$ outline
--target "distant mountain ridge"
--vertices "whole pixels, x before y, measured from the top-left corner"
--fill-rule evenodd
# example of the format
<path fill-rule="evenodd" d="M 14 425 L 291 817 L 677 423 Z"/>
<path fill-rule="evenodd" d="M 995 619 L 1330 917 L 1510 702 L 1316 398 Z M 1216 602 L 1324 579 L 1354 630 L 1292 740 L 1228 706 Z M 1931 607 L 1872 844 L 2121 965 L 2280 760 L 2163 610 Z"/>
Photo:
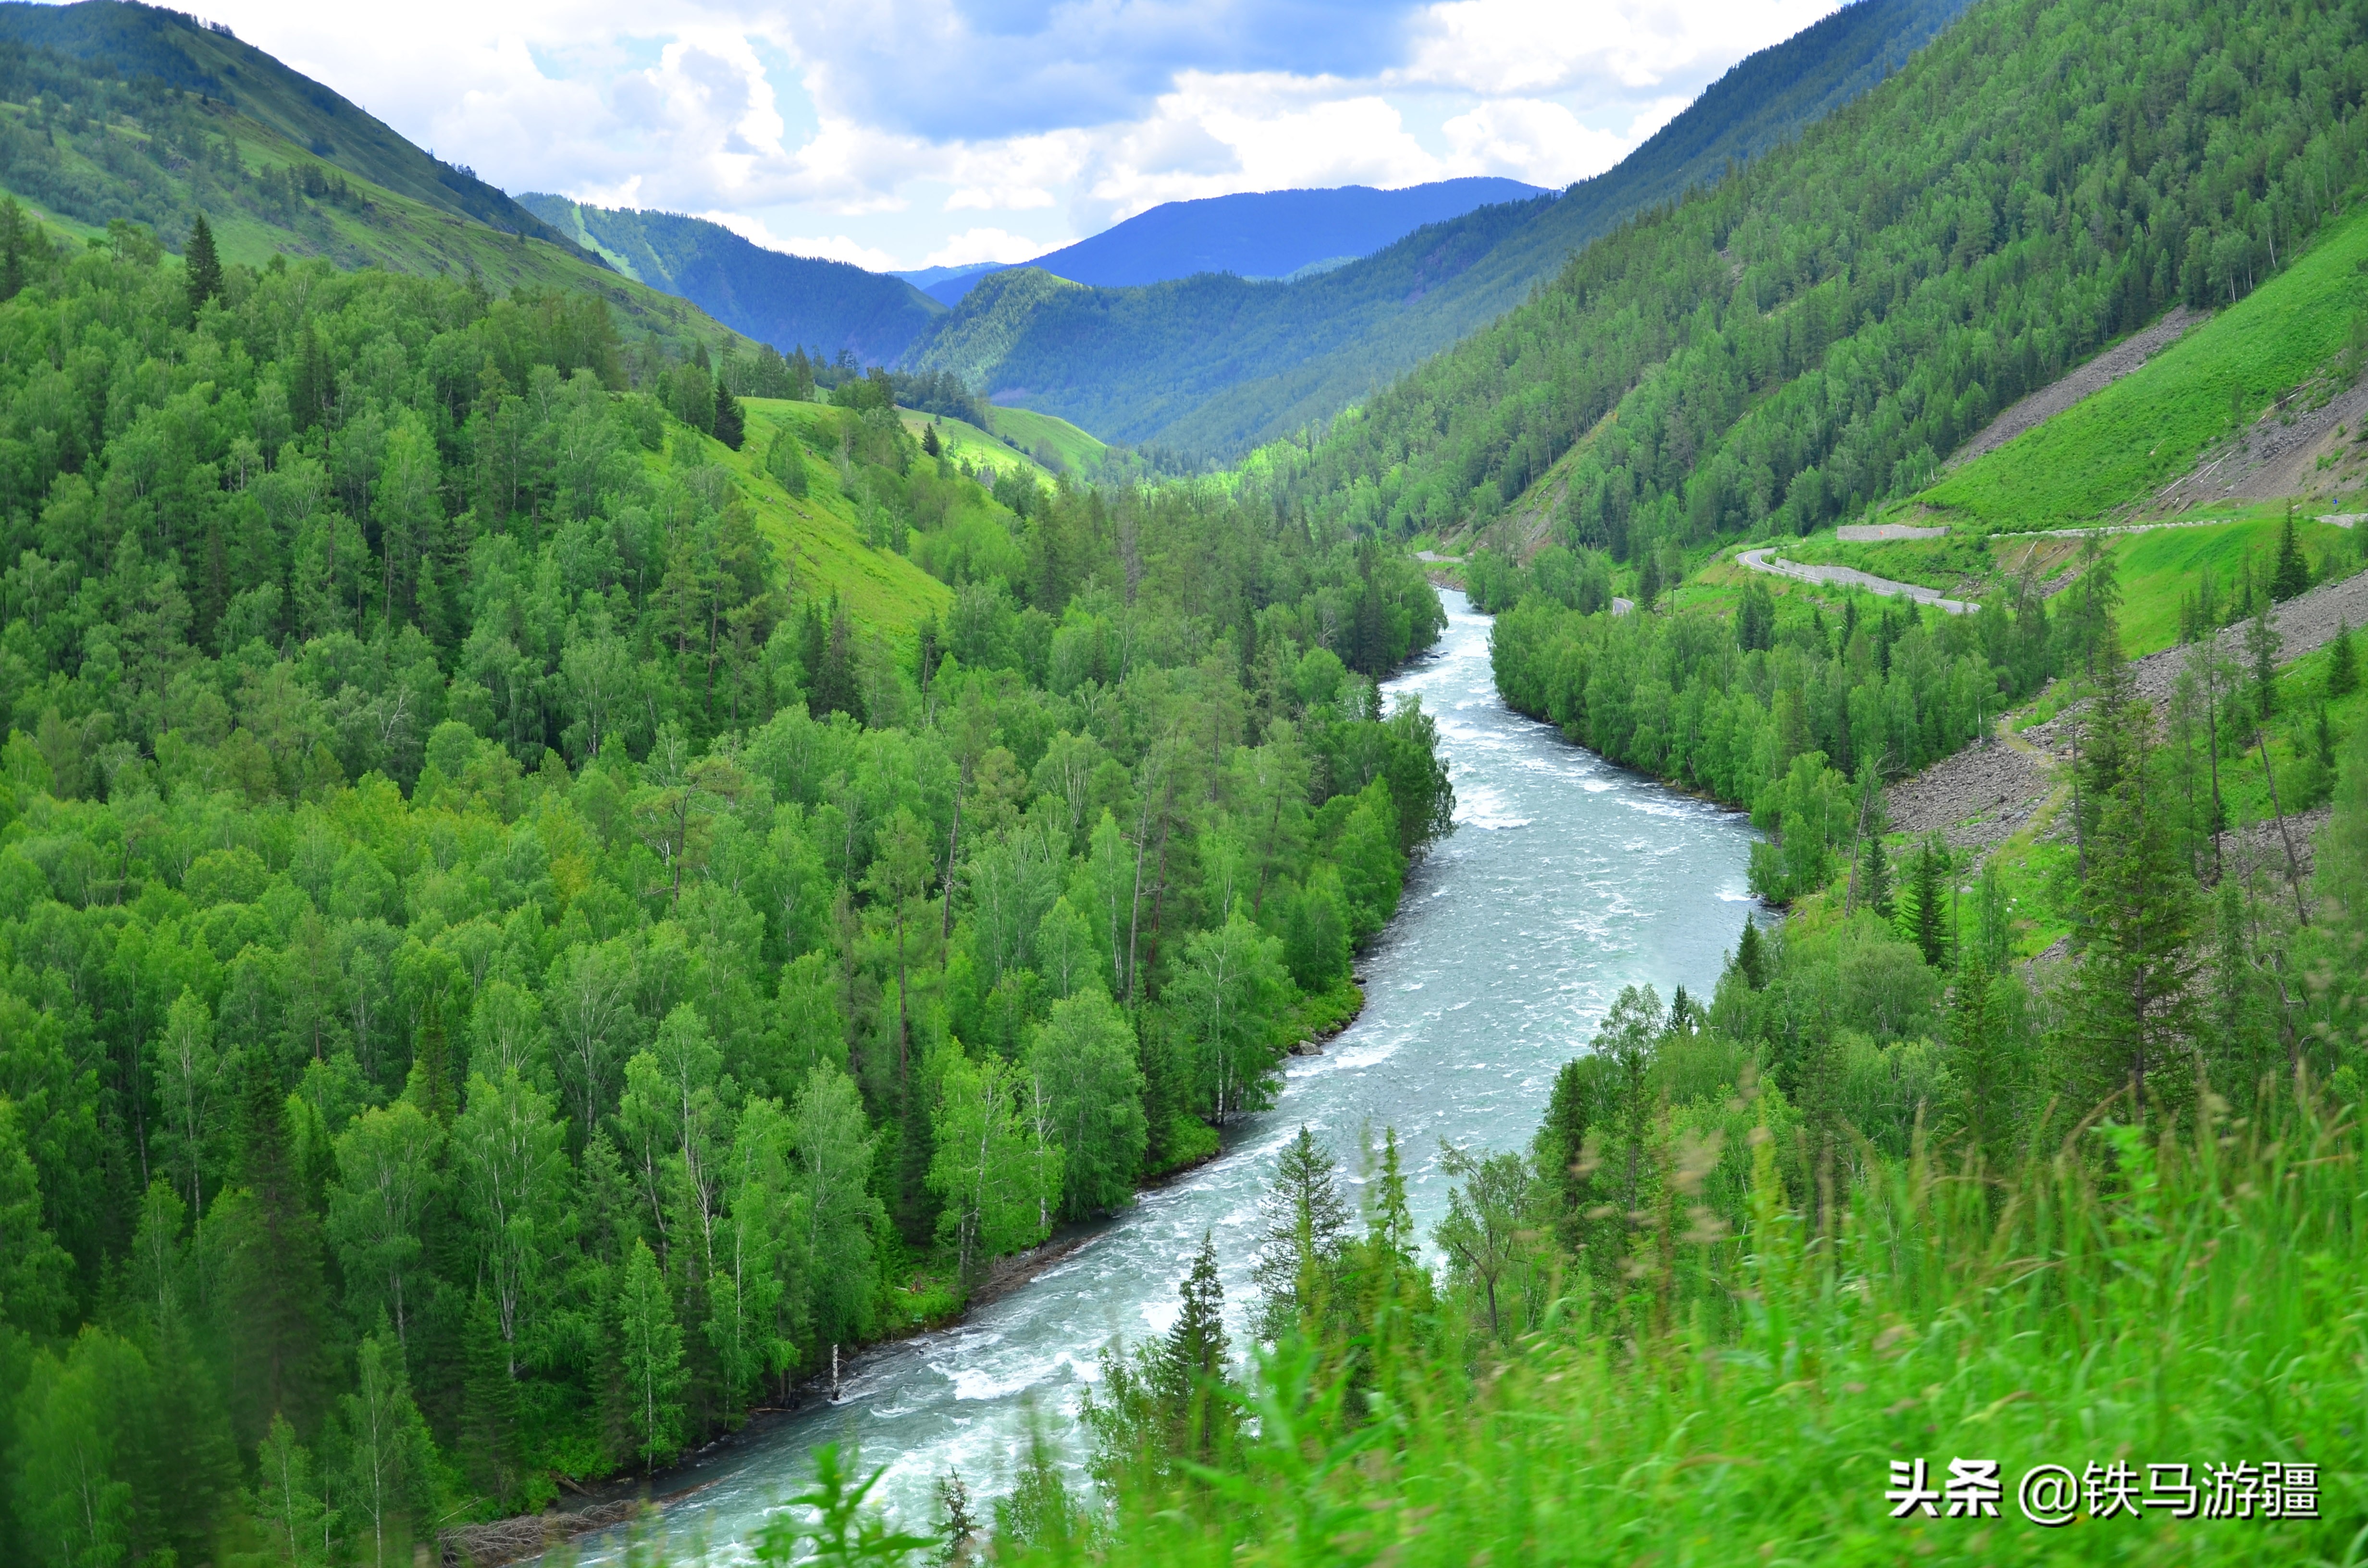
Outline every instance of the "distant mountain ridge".
<path fill-rule="evenodd" d="M 620 272 L 652 287 L 684 296 L 734 329 L 785 351 L 820 348 L 826 358 L 847 349 L 867 363 L 893 363 L 945 307 L 900 278 L 871 272 L 847 263 L 791 255 L 758 245 L 714 222 L 661 211 L 604 209 L 544 193 L 524 193 L 518 199 L 524 208 L 572 240 L 595 251 Z"/>
<path fill-rule="evenodd" d="M 906 352 L 910 368 L 951 369 L 994 398 L 1057 414 L 1109 440 L 1157 444 L 1221 460 L 1325 419 L 1513 307 L 1560 270 L 1573 252 L 1640 211 L 1673 199 L 1779 145 L 1888 75 L 1952 21 L 1967 0 L 1858 0 L 1782 43 L 1748 57 L 1616 168 L 1560 194 L 1486 206 L 1424 228 L 1353 264 L 1287 285 L 1207 274 L 1130 289 L 1042 285 L 1047 272 L 1032 267 L 990 274 Z"/>
<path fill-rule="evenodd" d="M 1425 225 L 1458 217 L 1478 207 L 1547 194 L 1543 188 L 1504 177 L 1467 176 L 1395 189 L 1360 186 L 1241 193 L 1160 204 L 1090 237 L 1024 263 L 1074 282 L 1100 287 L 1139 287 L 1201 273 L 1228 273 L 1250 279 L 1279 279 L 1320 264 L 1367 256 Z M 930 297 L 952 305 L 992 269 L 980 269 L 923 284 Z"/>

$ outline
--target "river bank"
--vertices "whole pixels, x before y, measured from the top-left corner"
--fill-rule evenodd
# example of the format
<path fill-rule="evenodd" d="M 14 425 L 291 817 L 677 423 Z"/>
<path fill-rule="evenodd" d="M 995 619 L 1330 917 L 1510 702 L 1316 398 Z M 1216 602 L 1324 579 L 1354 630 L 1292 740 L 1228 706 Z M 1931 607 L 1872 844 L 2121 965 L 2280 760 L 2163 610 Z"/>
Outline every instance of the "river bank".
<path fill-rule="evenodd" d="M 958 1472 L 981 1510 L 1009 1482 L 1035 1431 L 1048 1435 L 1074 1487 L 1088 1485 L 1071 1415 L 1106 1346 L 1164 1332 L 1176 1312 L 1176 1281 L 1205 1234 L 1216 1237 L 1228 1330 L 1247 1342 L 1258 1206 L 1279 1151 L 1304 1122 L 1328 1145 L 1355 1184 L 1389 1128 L 1397 1131 L 1415 1221 L 1425 1235 L 1444 1211 L 1452 1179 L 1440 1168 L 1438 1148 L 1525 1148 L 1562 1063 L 1582 1048 L 1619 990 L 1631 983 L 1707 991 L 1754 904 L 1745 879 L 1751 832 L 1739 817 L 1609 765 L 1498 701 L 1487 661 L 1488 621 L 1450 593 L 1450 624 L 1437 649 L 1386 683 L 1388 698 L 1418 695 L 1437 721 L 1457 794 L 1457 829 L 1408 875 L 1398 915 L 1361 960 L 1363 1010 L 1317 1054 L 1289 1058 L 1279 1105 L 1230 1125 L 1222 1154 L 1158 1187 L 1015 1289 L 940 1330 L 871 1349 L 847 1369 L 840 1403 L 812 1402 L 684 1466 L 677 1479 L 702 1486 L 667 1505 L 659 1528 L 679 1546 L 744 1541 L 808 1474 L 806 1453 L 825 1441 L 858 1447 L 867 1470 L 885 1467 L 876 1495 L 902 1524 L 928 1527 L 939 1478 Z M 624 1531 L 581 1540 L 575 1560 L 586 1568 L 626 1561 Z"/>

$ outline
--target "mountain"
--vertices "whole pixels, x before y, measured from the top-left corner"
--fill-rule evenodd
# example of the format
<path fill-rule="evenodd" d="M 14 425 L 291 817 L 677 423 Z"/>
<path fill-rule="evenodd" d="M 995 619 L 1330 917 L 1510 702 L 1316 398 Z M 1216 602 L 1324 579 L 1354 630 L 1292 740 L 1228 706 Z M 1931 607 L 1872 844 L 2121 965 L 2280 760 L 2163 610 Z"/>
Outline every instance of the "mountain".
<path fill-rule="evenodd" d="M 906 281 L 926 291 L 932 286 L 945 280 L 966 277 L 984 272 L 999 269 L 999 264 L 992 262 L 977 262 L 953 266 L 934 266 L 921 268 L 899 270 L 890 274 Z"/>
<path fill-rule="evenodd" d="M 1539 187 L 1507 178 L 1473 176 L 1385 191 L 1363 186 L 1247 193 L 1161 204 L 1083 241 L 1025 263 L 1071 281 L 1102 287 L 1139 286 L 1208 272 L 1235 274 L 1246 278 L 1281 278 L 1326 263 L 1338 264 L 1370 254 L 1425 225 L 1458 217 L 1478 207 L 1544 194 Z M 922 285 L 932 297 L 951 305 L 962 298 L 988 269 L 975 269 Z"/>
<path fill-rule="evenodd" d="M 607 209 L 578 204 L 564 197 L 530 192 L 518 199 L 526 209 L 566 236 L 598 254 L 625 276 L 688 299 L 742 333 L 782 349 L 820 348 L 827 358 L 845 349 L 867 363 L 892 363 L 945 307 L 901 278 L 876 274 L 846 263 L 790 255 L 757 245 L 710 221 L 658 211 Z"/>
<path fill-rule="evenodd" d="M 223 257 L 262 266 L 274 255 L 321 256 L 346 268 L 370 266 L 416 274 L 473 274 L 493 290 L 591 290 L 606 300 L 625 332 L 724 345 L 734 335 L 685 301 L 631 280 L 467 169 L 436 159 L 341 96 L 229 34 L 174 11 L 107 0 L 63 6 L 0 4 L 0 187 L 57 225 L 91 237 L 120 219 L 148 226 L 167 247 L 178 247 L 199 212 L 207 213 Z"/>
<path fill-rule="evenodd" d="M 558 244 L 568 243 L 555 231 L 466 168 L 440 162 L 336 92 L 236 39 L 225 27 L 198 23 L 177 12 L 117 0 L 88 0 L 63 6 L 11 2 L 0 5 L 0 40 L 28 49 L 42 50 L 141 87 L 149 82 L 220 102 L 341 170 L 414 200 L 512 233 Z"/>
<path fill-rule="evenodd" d="M 1422 229 L 1359 261 L 1290 285 L 1207 274 L 1132 289 L 1052 289 L 1019 281 L 1037 268 L 995 273 L 907 352 L 915 369 L 957 369 L 998 399 L 1053 411 L 1113 441 L 1149 442 L 1224 457 L 1326 418 L 1523 301 L 1586 243 L 1777 147 L 1896 70 L 1960 11 L 1965 0 L 1860 0 L 1792 39 L 1742 62 L 1616 168 L 1559 194 L 1490 205 Z"/>
<path fill-rule="evenodd" d="M 2264 14 L 2180 0 L 2133 0 L 2106 10 L 2079 0 L 1990 0 L 1873 93 L 1711 189 L 1650 213 L 1589 246 L 1533 299 L 1377 395 L 1308 452 L 1280 445 L 1269 457 L 1286 489 L 1319 516 L 1406 534 L 1513 519 L 1517 533 L 1647 560 L 1736 534 L 1805 533 L 1930 483 L 1940 461 L 2010 404 L 2172 307 L 2223 309 L 2301 257 L 2368 176 L 2368 17 L 2350 10 Z M 1933 494 L 1990 525 L 2055 526 L 2142 498 L 2272 399 L 2319 374 L 2339 387 L 2356 376 L 2368 279 L 2342 267 L 2324 332 L 2248 330 L 2223 371 L 2168 401 L 2157 391 L 2100 393 L 2095 405 L 2143 437 L 2105 466 L 2089 441 L 2037 431 L 1957 471 Z M 2203 351 L 2184 343 L 2163 356 L 2166 368 Z"/>

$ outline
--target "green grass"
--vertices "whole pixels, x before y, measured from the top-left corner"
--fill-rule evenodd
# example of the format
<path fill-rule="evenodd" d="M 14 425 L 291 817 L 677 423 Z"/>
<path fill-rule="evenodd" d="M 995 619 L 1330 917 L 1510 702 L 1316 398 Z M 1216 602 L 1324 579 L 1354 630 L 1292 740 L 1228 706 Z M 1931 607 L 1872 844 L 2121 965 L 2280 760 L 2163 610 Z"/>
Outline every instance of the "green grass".
<path fill-rule="evenodd" d="M 1023 408 L 994 406 L 990 413 L 992 434 L 1009 449 L 1015 445 L 1046 468 L 1081 477 L 1089 477 L 1101 466 L 1108 449 L 1103 442 L 1075 425 L 1054 415 Z"/>
<path fill-rule="evenodd" d="M 2236 429 L 2233 408 L 2254 419 L 2276 399 L 2326 369 L 2346 345 L 2368 294 L 2368 213 L 2332 227 L 2293 266 L 2130 375 L 2002 447 L 1952 472 L 1917 498 L 1924 505 L 1963 519 L 2007 529 L 2077 525 L 2146 497 L 2190 469 L 2201 452 Z"/>
<path fill-rule="evenodd" d="M 749 398 L 742 401 L 747 415 L 746 439 L 738 453 L 708 437 L 700 437 L 709 459 L 727 468 L 780 549 L 798 592 L 837 593 L 856 621 L 904 634 L 932 616 L 942 619 L 951 608 L 952 591 L 903 555 L 872 548 L 862 541 L 855 503 L 841 491 L 835 465 L 827 460 L 808 462 L 809 495 L 793 499 L 763 470 L 763 457 L 778 427 L 791 426 L 809 448 L 826 454 L 837 450 L 839 426 L 856 415 L 823 403 Z"/>
<path fill-rule="evenodd" d="M 2283 507 L 2264 507 L 2248 517 L 2222 525 L 2157 529 L 2144 533 L 2110 536 L 2123 601 L 2119 618 L 2124 653 L 2134 658 L 2172 647 L 2178 641 L 2180 601 L 2194 593 L 2207 569 L 2214 576 L 2216 595 L 2225 602 L 2248 555 L 2256 560 L 2256 573 L 2264 575 L 2274 556 L 2283 522 Z M 2357 561 L 2357 542 L 2346 531 L 2309 519 L 2300 519 L 2296 533 L 2306 554 L 2316 562 L 2331 558 L 2342 562 L 2346 574 Z"/>
<path fill-rule="evenodd" d="M 970 422 L 945 415 L 937 415 L 900 407 L 898 411 L 906 428 L 918 437 L 924 426 L 935 423 L 947 457 L 957 461 L 992 468 L 1000 472 L 1016 467 L 1033 475 L 1048 486 L 1055 481 L 1055 472 L 1024 451 L 1008 445 Z"/>
<path fill-rule="evenodd" d="M 1957 1167 L 1873 1158 L 1821 1225 L 1809 1194 L 1783 1191 L 1770 1144 L 1757 1146 L 1751 1218 L 1741 1236 L 1685 1233 L 1681 1208 L 1617 1322 L 1595 1322 L 1568 1303 L 1508 1351 L 1447 1365 L 1383 1346 L 1353 1394 L 1288 1352 L 1265 1366 L 1251 1399 L 1258 1427 L 1213 1485 L 1124 1485 L 1107 1535 L 1018 1557 L 1027 1562 L 1121 1562 L 1144 1568 L 1660 1564 L 2328 1563 L 2356 1561 L 2368 1443 L 2357 1358 L 2368 1351 L 2358 1122 L 2317 1101 L 2160 1139 L 2055 1115 L 2016 1168 L 1970 1179 Z M 2081 1518 L 2058 1530 L 2030 1524 L 2016 1502 L 2020 1479 L 2034 1465 L 2132 1464 L 2143 1496 L 2151 1463 L 2298 1462 L 2318 1464 L 2317 1520 Z M 1955 1458 L 1997 1460 L 2005 1488 L 1998 1518 L 1892 1517 L 1891 1463 L 1921 1458 L 1937 1485 Z M 1667 1310 L 1668 1278 L 1720 1284 L 1690 1311 Z"/>

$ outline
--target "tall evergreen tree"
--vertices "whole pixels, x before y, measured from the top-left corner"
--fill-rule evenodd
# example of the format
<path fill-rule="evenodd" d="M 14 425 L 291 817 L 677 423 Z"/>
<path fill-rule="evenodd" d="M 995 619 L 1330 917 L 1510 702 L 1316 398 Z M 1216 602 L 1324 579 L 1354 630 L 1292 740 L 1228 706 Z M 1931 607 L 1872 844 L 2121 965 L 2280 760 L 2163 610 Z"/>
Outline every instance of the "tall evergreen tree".
<path fill-rule="evenodd" d="M 1179 1287 L 1180 1310 L 1164 1340 L 1161 1362 L 1163 1392 L 1181 1399 L 1202 1383 L 1223 1380 L 1229 1369 L 1230 1343 L 1223 1320 L 1223 1287 L 1217 1267 L 1212 1232 L 1207 1232 L 1189 1273 Z"/>
<path fill-rule="evenodd" d="M 741 450 L 746 437 L 746 415 L 739 398 L 731 392 L 720 374 L 714 384 L 714 407 L 712 432 L 716 437 L 733 450 Z"/>
<path fill-rule="evenodd" d="M 200 211 L 194 220 L 185 248 L 184 264 L 188 317 L 194 321 L 208 301 L 223 297 L 224 277 L 214 237 L 206 216 Z"/>
<path fill-rule="evenodd" d="M 2310 573 L 2308 563 L 2299 544 L 2294 507 L 2289 504 L 2284 517 L 2271 580 L 2271 597 L 2281 602 L 2296 597 L 2310 587 Z"/>
<path fill-rule="evenodd" d="M 1937 833 L 1927 837 L 1918 846 L 1911 869 L 1907 908 L 1902 912 L 1908 938 L 1916 945 L 1928 965 L 1940 969 L 1947 966 L 1952 944 L 1948 915 L 1950 854 Z"/>
<path fill-rule="evenodd" d="M 682 1336 L 664 1278 L 649 1247 L 637 1238 L 632 1245 L 617 1296 L 616 1328 L 622 1367 L 630 1395 L 630 1423 L 636 1456 L 646 1471 L 678 1452 L 683 1416 L 681 1395 L 685 1381 Z"/>
<path fill-rule="evenodd" d="M 1292 1333 L 1315 1328 L 1334 1306 L 1344 1250 L 1352 1232 L 1350 1212 L 1338 1187 L 1337 1161 L 1304 1124 L 1281 1153 L 1273 1180 L 1259 1203 L 1261 1247 L 1252 1275 L 1259 1294 L 1257 1332 L 1261 1339 L 1279 1340 Z"/>
<path fill-rule="evenodd" d="M 245 1053 L 239 1126 L 241 1193 L 226 1217 L 232 1249 L 229 1292 L 233 1307 L 233 1404 L 243 1430 L 259 1437 L 279 1415 L 307 1427 L 319 1414 L 322 1335 L 325 1310 L 320 1219 L 305 1201 L 305 1184 L 292 1145 L 283 1096 L 264 1049 L 250 1046 Z"/>
<path fill-rule="evenodd" d="M 2115 1092 L 2129 1096 L 2128 1113 L 2143 1120 L 2159 1116 L 2185 1096 L 2194 1077 L 2188 1051 L 2195 1040 L 2192 934 L 2196 889 L 2190 865 L 2174 842 L 2169 785 L 2157 778 L 2153 708 L 2118 683 L 2100 697 L 2087 762 L 2094 820 L 2088 853 L 2090 870 L 2080 891 L 2080 951 L 2058 1048 L 2067 1086 L 2091 1105 Z"/>
<path fill-rule="evenodd" d="M 2327 693 L 2331 699 L 2350 695 L 2359 687 L 2359 673 L 2356 652 L 2348 620 L 2340 621 L 2338 633 L 2330 644 L 2327 680 Z"/>

